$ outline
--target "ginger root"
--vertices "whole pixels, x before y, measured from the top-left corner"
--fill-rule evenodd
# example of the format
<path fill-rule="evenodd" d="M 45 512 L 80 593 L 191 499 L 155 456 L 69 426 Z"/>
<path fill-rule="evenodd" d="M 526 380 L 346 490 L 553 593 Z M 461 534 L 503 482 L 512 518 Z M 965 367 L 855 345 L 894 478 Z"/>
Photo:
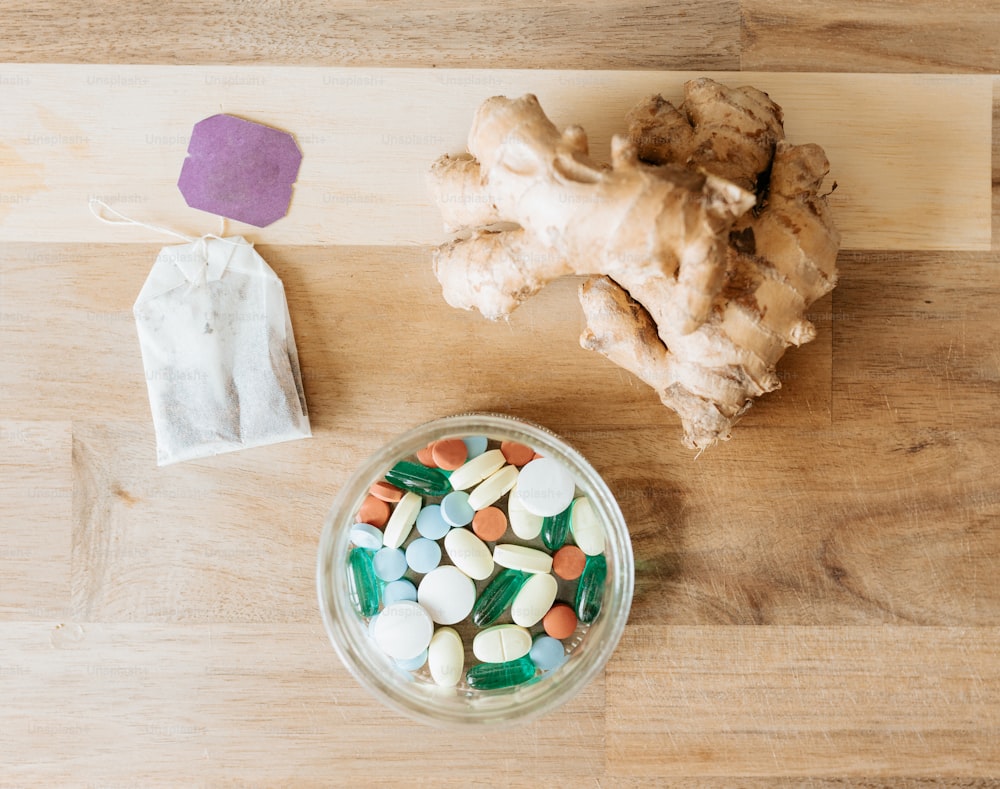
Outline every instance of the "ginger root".
<path fill-rule="evenodd" d="M 628 114 L 629 134 L 613 137 L 610 167 L 591 160 L 582 128 L 555 129 L 533 96 L 488 99 L 478 110 L 469 137 L 469 154 L 442 157 L 431 167 L 430 186 L 448 231 L 460 234 L 434 252 L 434 269 L 448 303 L 498 320 L 550 281 L 565 274 L 589 275 L 579 292 L 587 323 L 580 344 L 603 354 L 653 387 L 663 402 L 681 417 L 687 446 L 702 449 L 730 436 L 730 429 L 759 395 L 781 386 L 774 367 L 788 346 L 810 341 L 816 333 L 804 314 L 814 301 L 835 286 L 839 238 L 820 188 L 830 166 L 817 145 L 793 146 L 784 140 L 781 109 L 765 93 L 749 87 L 731 89 L 706 78 L 686 83 L 684 104 L 676 108 L 657 95 L 638 105 Z"/>

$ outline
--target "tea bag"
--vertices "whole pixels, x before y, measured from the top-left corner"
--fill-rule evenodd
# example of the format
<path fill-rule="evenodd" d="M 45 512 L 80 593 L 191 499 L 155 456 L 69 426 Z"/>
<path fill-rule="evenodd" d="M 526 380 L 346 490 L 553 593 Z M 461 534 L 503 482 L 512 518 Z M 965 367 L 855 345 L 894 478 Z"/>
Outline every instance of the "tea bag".
<path fill-rule="evenodd" d="M 156 438 L 158 466 L 186 460 L 311 436 L 297 353 L 282 282 L 245 238 L 208 236 L 183 244 L 162 248 L 133 308 L 140 344 Z"/>

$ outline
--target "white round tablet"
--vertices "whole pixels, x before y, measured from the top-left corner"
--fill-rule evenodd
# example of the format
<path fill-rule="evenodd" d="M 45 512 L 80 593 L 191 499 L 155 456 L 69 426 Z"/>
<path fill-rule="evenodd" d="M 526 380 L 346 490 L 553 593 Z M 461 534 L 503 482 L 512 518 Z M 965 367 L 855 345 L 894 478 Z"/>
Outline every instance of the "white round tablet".
<path fill-rule="evenodd" d="M 418 588 L 418 602 L 427 612 L 435 623 L 445 625 L 457 624 L 471 613 L 476 597 L 476 588 L 474 582 L 458 568 L 450 565 L 445 565 L 437 568 L 426 574 L 420 582 Z"/>
<path fill-rule="evenodd" d="M 401 601 L 388 606 L 380 612 L 372 630 L 372 636 L 381 649 L 388 655 L 397 660 L 408 660 L 420 655 L 429 645 L 434 629 L 433 623 L 430 615 L 420 604 L 410 601 Z"/>
<path fill-rule="evenodd" d="M 570 472 L 559 462 L 550 458 L 539 458 L 531 461 L 522 468 L 517 480 L 516 494 L 520 502 L 528 512 L 541 517 L 555 516 L 564 511 L 572 502 L 575 491 L 575 482 Z"/>

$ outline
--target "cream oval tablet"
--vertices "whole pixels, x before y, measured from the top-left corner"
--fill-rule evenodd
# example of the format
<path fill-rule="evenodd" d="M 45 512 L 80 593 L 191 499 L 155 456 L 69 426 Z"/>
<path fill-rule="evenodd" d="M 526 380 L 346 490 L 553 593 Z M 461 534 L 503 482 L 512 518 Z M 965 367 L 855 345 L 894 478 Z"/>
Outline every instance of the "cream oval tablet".
<path fill-rule="evenodd" d="M 604 552 L 605 541 L 604 530 L 602 524 L 595 513 L 590 501 L 587 497 L 579 497 L 573 501 L 570 517 L 570 528 L 574 541 L 583 553 L 589 556 L 599 555 Z"/>
<path fill-rule="evenodd" d="M 552 556 L 543 551 L 523 546 L 510 544 L 497 544 L 494 549 L 493 556 L 493 561 L 500 566 L 532 573 L 550 573 L 552 566 Z"/>
<path fill-rule="evenodd" d="M 428 649 L 428 659 L 427 664 L 433 680 L 438 685 L 445 687 L 455 687 L 462 678 L 464 667 L 464 648 L 460 635 L 451 627 L 441 627 L 436 631 L 431 639 Z"/>
<path fill-rule="evenodd" d="M 538 458 L 525 465 L 521 470 L 518 480 L 518 496 L 525 509 L 538 516 L 550 517 L 560 514 L 571 504 L 575 491 L 575 482 L 569 470 L 559 462 L 550 458 Z"/>
<path fill-rule="evenodd" d="M 396 505 L 384 529 L 383 542 L 384 546 L 394 549 L 401 547 L 409 535 L 423 504 L 421 496 L 412 492 L 407 492 Z"/>
<path fill-rule="evenodd" d="M 487 545 L 468 529 L 464 528 L 454 528 L 444 537 L 444 547 L 449 558 L 455 566 L 470 578 L 477 580 L 487 579 L 494 569 L 494 560 Z"/>
<path fill-rule="evenodd" d="M 526 628 L 537 624 L 551 608 L 558 593 L 558 583 L 555 577 L 548 573 L 538 573 L 529 577 L 513 600 L 511 608 L 511 615 L 514 623 Z"/>
<path fill-rule="evenodd" d="M 532 635 L 526 628 L 515 625 L 498 625 L 481 630 L 473 640 L 473 653 L 478 660 L 488 663 L 501 663 L 515 660 L 529 654 L 532 644 Z"/>
<path fill-rule="evenodd" d="M 454 471 L 448 478 L 453 490 L 465 490 L 479 483 L 504 466 L 506 461 L 500 449 L 496 449 L 485 452 L 471 459 Z"/>
<path fill-rule="evenodd" d="M 476 591 L 474 582 L 464 573 L 456 567 L 445 565 L 432 570 L 421 579 L 417 592 L 417 601 L 427 612 L 436 624 L 449 625 L 459 622 L 470 614 L 475 603 Z"/>
<path fill-rule="evenodd" d="M 397 660 L 407 660 L 417 657 L 428 647 L 433 633 L 433 623 L 428 612 L 418 603 L 410 601 L 401 601 L 388 606 L 380 612 L 372 630 L 372 636 L 381 649 L 388 655 Z"/>
<path fill-rule="evenodd" d="M 537 538 L 540 534 L 543 523 L 543 517 L 530 513 L 521 502 L 517 492 L 516 483 L 508 498 L 508 519 L 512 530 L 518 538 L 528 541 Z"/>
<path fill-rule="evenodd" d="M 479 511 L 493 504 L 514 487 L 518 477 L 518 469 L 512 465 L 506 465 L 482 481 L 469 495 L 468 502 L 474 511 Z"/>

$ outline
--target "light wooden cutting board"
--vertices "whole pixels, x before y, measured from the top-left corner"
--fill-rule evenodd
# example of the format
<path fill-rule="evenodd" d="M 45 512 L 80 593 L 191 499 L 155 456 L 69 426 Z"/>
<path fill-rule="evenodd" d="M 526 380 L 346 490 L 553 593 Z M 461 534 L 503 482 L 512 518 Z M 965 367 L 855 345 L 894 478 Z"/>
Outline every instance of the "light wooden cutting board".
<path fill-rule="evenodd" d="M 625 111 L 649 94 L 659 93 L 679 103 L 683 82 L 697 75 L 679 72 L 190 67 L 10 66 L 3 73 L 4 134 L 0 147 L 5 199 L 0 205 L 0 241 L 149 241 L 149 232 L 102 227 L 87 213 L 88 198 L 96 196 L 137 219 L 198 234 L 216 229 L 214 217 L 188 209 L 175 185 L 193 124 L 215 113 L 230 112 L 293 132 L 304 153 L 303 163 L 289 216 L 263 230 L 232 223 L 231 230 L 268 243 L 398 245 L 438 243 L 441 224 L 425 190 L 425 172 L 436 156 L 462 151 L 475 107 L 489 95 L 535 93 L 556 125 L 582 124 L 589 133 L 593 155 L 605 159 L 611 135 L 623 131 Z M 748 73 L 708 75 L 765 89 L 784 109 L 787 136 L 793 143 L 819 142 L 827 152 L 838 189 L 831 197 L 846 249 L 989 249 L 990 237 L 991 77 L 939 75 Z"/>

